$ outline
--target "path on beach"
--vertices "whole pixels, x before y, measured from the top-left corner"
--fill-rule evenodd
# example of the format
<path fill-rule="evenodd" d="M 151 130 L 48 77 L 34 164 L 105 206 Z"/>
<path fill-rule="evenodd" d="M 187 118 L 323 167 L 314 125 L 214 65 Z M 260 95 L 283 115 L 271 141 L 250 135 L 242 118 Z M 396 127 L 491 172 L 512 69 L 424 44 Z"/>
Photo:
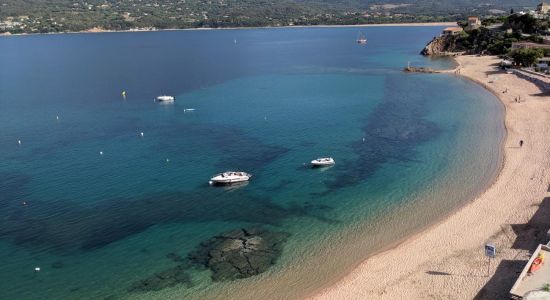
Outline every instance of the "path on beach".
<path fill-rule="evenodd" d="M 443 221 L 395 248 L 370 258 L 362 263 L 342 280 L 312 298 L 321 299 L 507 299 L 509 291 L 531 253 L 539 242 L 544 242 L 550 223 L 550 168 L 550 96 L 544 93 L 534 84 L 513 74 L 507 74 L 497 69 L 499 58 L 492 57 L 460 56 L 456 58 L 460 65 L 460 74 L 484 86 L 495 94 L 505 106 L 507 135 L 504 145 L 504 161 L 502 169 L 495 182 L 484 192 L 470 203 Z M 496 244 L 497 256 L 491 263 L 488 276 L 488 262 L 484 254 L 484 245 L 489 242 Z M 523 147 L 518 146 L 520 139 L 524 141 Z M 522 98 L 519 103 L 514 100 L 518 97 Z"/>

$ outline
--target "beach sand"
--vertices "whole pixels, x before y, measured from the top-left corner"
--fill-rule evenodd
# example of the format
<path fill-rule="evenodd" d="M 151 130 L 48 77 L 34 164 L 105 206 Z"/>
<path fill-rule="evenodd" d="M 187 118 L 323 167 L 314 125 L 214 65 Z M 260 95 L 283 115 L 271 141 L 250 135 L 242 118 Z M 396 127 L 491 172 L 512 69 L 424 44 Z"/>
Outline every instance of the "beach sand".
<path fill-rule="evenodd" d="M 70 34 L 93 33 L 113 33 L 136 32 L 146 32 L 169 31 L 184 31 L 207 30 L 236 30 L 259 29 L 270 29 L 293 28 L 327 28 L 350 27 L 415 27 L 438 26 L 457 26 L 457 22 L 425 22 L 423 23 L 390 23 L 368 24 L 346 25 L 313 25 L 279 26 L 249 27 L 230 27 L 208 28 L 197 28 L 167 29 L 145 28 L 136 28 L 128 30 L 107 30 L 100 27 L 95 27 L 80 31 L 55 32 L 49 33 L 21 33 L 13 34 L 8 32 L 6 33 L 0 33 L 0 36 L 20 36 L 33 35 L 56 34 Z"/>
<path fill-rule="evenodd" d="M 539 242 L 545 242 L 546 232 L 550 227 L 550 139 L 550 94 L 544 95 L 536 85 L 515 75 L 496 70 L 495 66 L 500 60 L 495 57 L 460 56 L 456 58 L 460 65 L 458 73 L 486 87 L 500 99 L 506 109 L 505 124 L 508 133 L 503 145 L 504 159 L 501 171 L 492 185 L 471 202 L 444 220 L 392 249 L 367 259 L 334 285 L 322 290 L 311 298 L 322 299 L 508 299 L 509 291 L 529 256 Z M 485 243 L 494 243 L 497 248 L 497 257 L 490 262 L 484 255 Z M 521 96 L 521 103 L 516 102 L 515 98 Z M 519 147 L 519 140 L 524 140 L 523 146 Z"/>

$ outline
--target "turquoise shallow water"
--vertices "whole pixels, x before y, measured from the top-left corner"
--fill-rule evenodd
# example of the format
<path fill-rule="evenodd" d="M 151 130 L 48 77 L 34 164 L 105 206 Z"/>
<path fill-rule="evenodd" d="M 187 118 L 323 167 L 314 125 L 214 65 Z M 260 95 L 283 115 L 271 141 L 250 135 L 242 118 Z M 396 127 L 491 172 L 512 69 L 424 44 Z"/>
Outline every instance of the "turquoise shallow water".
<path fill-rule="evenodd" d="M 382 27 L 363 29 L 370 40 L 366 47 L 354 43 L 358 28 L 273 29 L 96 34 L 14 37 L 0 39 L 0 205 L 0 257 L 4 263 L 0 275 L 0 297 L 21 299 L 148 298 L 211 297 L 215 295 L 250 296 L 297 296 L 319 287 L 366 256 L 421 229 L 460 206 L 490 181 L 500 161 L 500 142 L 503 136 L 501 107 L 491 94 L 467 81 L 444 75 L 403 74 L 400 69 L 408 63 L 445 68 L 454 64 L 447 60 L 429 60 L 416 54 L 440 28 L 434 27 Z M 129 291 L 131 284 L 179 264 L 166 256 L 172 252 L 184 258 L 203 241 L 230 229 L 257 226 L 290 234 L 277 263 L 262 275 L 230 282 L 211 282 L 210 271 L 185 265 L 192 282 L 145 293 Z M 255 175 L 249 184 L 238 188 L 212 188 L 206 183 L 212 174 L 229 169 L 242 169 Z M 303 166 L 312 158 L 331 155 L 338 163 L 330 169 L 313 170 Z M 178 97 L 174 105 L 159 105 L 152 98 L 165 93 Z M 120 95 L 123 88 L 129 94 L 125 100 Z"/>

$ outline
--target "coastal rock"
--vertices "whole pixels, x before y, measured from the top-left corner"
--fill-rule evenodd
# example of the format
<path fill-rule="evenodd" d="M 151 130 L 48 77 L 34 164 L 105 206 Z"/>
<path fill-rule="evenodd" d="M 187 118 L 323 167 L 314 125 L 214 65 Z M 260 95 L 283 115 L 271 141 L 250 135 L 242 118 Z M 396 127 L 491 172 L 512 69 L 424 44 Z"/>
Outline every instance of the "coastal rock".
<path fill-rule="evenodd" d="M 439 73 L 441 72 L 434 69 L 425 67 L 415 67 L 407 66 L 409 67 L 405 67 L 404 71 L 406 72 L 413 73 Z"/>
<path fill-rule="evenodd" d="M 427 56 L 444 56 L 455 55 L 459 54 L 462 50 L 457 45 L 455 36 L 440 36 L 438 37 L 434 37 L 425 47 L 420 54 Z"/>
<path fill-rule="evenodd" d="M 213 281 L 223 281 L 249 277 L 265 272 L 276 260 L 281 254 L 283 243 L 288 238 L 288 233 L 268 231 L 258 228 L 249 228 L 245 229 L 239 229 L 221 234 L 201 243 L 196 250 L 190 253 L 188 257 L 193 264 L 208 268 L 213 272 L 212 277 Z"/>
<path fill-rule="evenodd" d="M 189 287 L 192 283 L 190 275 L 186 273 L 183 266 L 179 266 L 157 273 L 156 273 L 149 277 L 132 284 L 128 290 L 130 292 L 141 292 L 156 291 L 161 290 L 165 288 L 172 287 L 180 284 L 184 284 Z"/>

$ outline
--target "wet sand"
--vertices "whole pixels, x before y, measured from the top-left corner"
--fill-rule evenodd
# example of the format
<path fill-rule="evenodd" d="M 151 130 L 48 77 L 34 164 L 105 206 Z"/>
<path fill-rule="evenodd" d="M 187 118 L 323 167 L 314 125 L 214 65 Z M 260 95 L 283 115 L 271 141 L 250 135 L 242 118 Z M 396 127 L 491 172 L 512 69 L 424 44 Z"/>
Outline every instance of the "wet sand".
<path fill-rule="evenodd" d="M 369 258 L 335 284 L 310 297 L 317 299 L 440 299 L 507 298 L 509 290 L 528 258 L 529 254 L 539 242 L 543 242 L 550 223 L 544 216 L 546 211 L 550 212 L 550 150 L 550 95 L 544 93 L 534 84 L 513 74 L 508 74 L 497 70 L 496 65 L 500 60 L 495 57 L 460 56 L 456 58 L 459 64 L 457 76 L 463 76 L 484 86 L 498 97 L 506 109 L 505 122 L 507 135 L 503 145 L 504 159 L 502 168 L 494 183 L 484 192 L 464 207 L 437 224 L 392 249 Z M 497 247 L 497 257 L 489 263 L 483 252 L 485 243 L 494 243 Z M 520 139 L 524 141 L 523 147 L 518 146 Z M 515 101 L 520 96 L 520 102 Z"/>

